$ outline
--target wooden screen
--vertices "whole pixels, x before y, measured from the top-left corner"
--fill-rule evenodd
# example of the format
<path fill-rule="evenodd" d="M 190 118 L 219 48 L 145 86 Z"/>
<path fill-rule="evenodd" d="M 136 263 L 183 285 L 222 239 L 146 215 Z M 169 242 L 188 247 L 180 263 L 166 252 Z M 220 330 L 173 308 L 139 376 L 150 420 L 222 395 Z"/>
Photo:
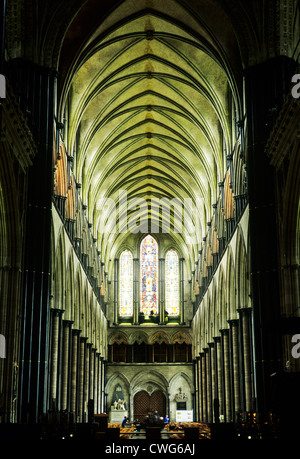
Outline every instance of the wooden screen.
<path fill-rule="evenodd" d="M 139 422 L 143 422 L 143 421 L 150 411 L 153 412 L 157 410 L 159 415 L 160 416 L 164 417 L 166 413 L 166 400 L 164 394 L 160 391 L 155 391 L 151 396 L 145 391 L 141 391 L 136 394 L 134 398 L 134 420 L 138 420 Z"/>
<path fill-rule="evenodd" d="M 143 422 L 149 411 L 150 407 L 150 398 L 149 394 L 145 391 L 141 391 L 136 394 L 134 398 L 134 420 L 136 420 L 140 422 Z"/>
<path fill-rule="evenodd" d="M 164 394 L 160 391 L 156 391 L 151 395 L 150 400 L 150 411 L 154 412 L 154 411 L 158 410 L 158 415 L 164 417 L 166 414 L 166 402 Z"/>

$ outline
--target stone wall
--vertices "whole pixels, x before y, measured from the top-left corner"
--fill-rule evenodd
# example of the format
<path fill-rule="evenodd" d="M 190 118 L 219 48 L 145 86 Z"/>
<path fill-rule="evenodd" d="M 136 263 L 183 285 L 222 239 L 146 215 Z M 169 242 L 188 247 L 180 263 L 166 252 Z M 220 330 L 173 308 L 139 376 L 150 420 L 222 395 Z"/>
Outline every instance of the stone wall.
<path fill-rule="evenodd" d="M 126 407 L 130 421 L 134 421 L 134 398 L 140 391 L 146 391 L 150 397 L 155 391 L 159 391 L 164 394 L 166 402 L 166 413 L 159 412 L 159 415 L 164 416 L 168 414 L 171 422 L 175 422 L 176 416 L 176 408 L 178 402 L 186 402 L 186 410 L 193 410 L 194 402 L 193 367 L 193 363 L 153 363 L 119 364 L 114 363 L 107 364 L 106 373 L 106 387 L 105 391 L 106 397 L 107 413 L 111 411 L 114 390 L 117 385 L 121 386 L 123 391 Z"/>

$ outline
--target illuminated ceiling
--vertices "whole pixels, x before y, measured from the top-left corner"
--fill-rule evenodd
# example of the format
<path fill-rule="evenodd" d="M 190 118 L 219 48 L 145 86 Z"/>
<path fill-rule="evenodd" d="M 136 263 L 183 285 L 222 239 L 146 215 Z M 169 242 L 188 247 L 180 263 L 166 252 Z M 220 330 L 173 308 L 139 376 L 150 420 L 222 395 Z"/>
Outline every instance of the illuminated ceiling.
<path fill-rule="evenodd" d="M 182 6 L 183 2 L 169 1 L 126 0 L 103 18 L 80 48 L 67 76 L 62 94 L 62 112 L 68 106 L 66 118 L 68 124 L 67 151 L 74 156 L 74 175 L 81 185 L 83 203 L 87 205 L 87 215 L 100 250 L 113 258 L 120 247 L 125 245 L 131 230 L 121 232 L 118 225 L 115 233 L 102 229 L 104 214 L 112 222 L 122 214 L 119 198 L 126 190 L 128 202 L 135 198 L 148 203 L 148 209 L 141 206 L 139 225 L 143 225 L 149 218 L 167 231 L 169 212 L 159 214 L 152 205 L 163 198 L 179 200 L 186 207 L 193 202 L 192 226 L 197 228 L 193 244 L 187 243 L 191 225 L 184 224 L 178 232 L 172 230 L 175 223 L 171 221 L 170 241 L 192 262 L 195 257 L 212 216 L 212 205 L 217 202 L 219 195 L 218 183 L 223 180 L 226 172 L 226 156 L 233 148 L 233 117 L 239 116 L 240 105 L 234 70 L 228 66 L 229 59 L 225 48 L 230 46 L 231 37 L 225 16 L 215 5 L 214 10 L 200 9 L 201 2 L 188 2 L 189 9 Z M 126 219 L 138 215 L 127 210 Z M 198 5 L 198 10 L 192 10 L 192 5 Z"/>

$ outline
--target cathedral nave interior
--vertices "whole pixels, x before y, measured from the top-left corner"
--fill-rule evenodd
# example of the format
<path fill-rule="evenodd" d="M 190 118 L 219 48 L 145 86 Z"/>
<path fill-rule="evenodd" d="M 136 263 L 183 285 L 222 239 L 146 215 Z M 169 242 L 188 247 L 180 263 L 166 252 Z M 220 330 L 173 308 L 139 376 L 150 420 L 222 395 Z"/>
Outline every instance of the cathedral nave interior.
<path fill-rule="evenodd" d="M 197 438 L 294 438 L 299 432 L 299 358 L 297 345 L 300 331 L 299 260 L 300 165 L 299 160 L 299 94 L 293 88 L 299 74 L 299 2 L 295 0 L 258 1 L 204 0 L 116 0 L 109 2 L 73 0 L 42 2 L 9 0 L 2 2 L 1 73 L 5 78 L 5 97 L 1 98 L 0 229 L 0 352 L 0 433 L 38 438 L 139 438 L 137 426 L 155 412 L 165 421 L 164 431 L 168 438 L 183 438 L 177 427 L 182 421 L 186 438 L 194 427 Z"/>

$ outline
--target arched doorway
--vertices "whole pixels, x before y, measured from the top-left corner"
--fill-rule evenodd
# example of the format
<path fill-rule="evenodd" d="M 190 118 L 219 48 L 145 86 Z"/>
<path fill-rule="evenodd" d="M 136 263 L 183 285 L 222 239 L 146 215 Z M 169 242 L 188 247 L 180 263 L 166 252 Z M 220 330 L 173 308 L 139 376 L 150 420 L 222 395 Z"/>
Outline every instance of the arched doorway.
<path fill-rule="evenodd" d="M 165 396 L 162 391 L 157 390 L 150 394 L 145 391 L 141 391 L 137 393 L 134 397 L 134 412 L 133 414 L 134 420 L 143 421 L 145 417 L 149 412 L 153 412 L 157 411 L 159 415 L 164 417 L 166 413 L 166 400 Z"/>

